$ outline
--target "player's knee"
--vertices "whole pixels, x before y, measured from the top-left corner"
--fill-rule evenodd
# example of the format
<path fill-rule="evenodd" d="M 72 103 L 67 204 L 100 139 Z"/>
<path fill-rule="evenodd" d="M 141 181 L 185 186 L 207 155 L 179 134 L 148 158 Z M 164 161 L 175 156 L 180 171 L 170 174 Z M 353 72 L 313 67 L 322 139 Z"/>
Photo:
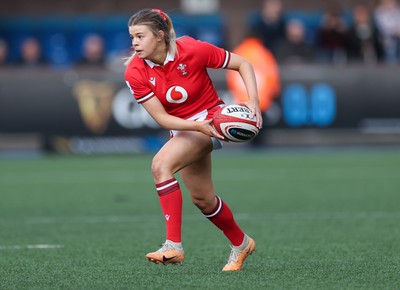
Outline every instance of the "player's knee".
<path fill-rule="evenodd" d="M 155 156 L 154 156 L 152 161 L 151 168 L 152 173 L 155 178 L 156 178 L 160 175 L 163 170 L 162 165 L 162 161 L 161 163 L 160 157 L 159 159 L 157 155 Z"/>
<path fill-rule="evenodd" d="M 157 181 L 157 179 L 161 179 L 166 175 L 170 175 L 171 173 L 168 166 L 168 162 L 165 161 L 161 156 L 157 155 L 155 155 L 152 161 L 151 169 L 152 171 L 153 176 Z"/>

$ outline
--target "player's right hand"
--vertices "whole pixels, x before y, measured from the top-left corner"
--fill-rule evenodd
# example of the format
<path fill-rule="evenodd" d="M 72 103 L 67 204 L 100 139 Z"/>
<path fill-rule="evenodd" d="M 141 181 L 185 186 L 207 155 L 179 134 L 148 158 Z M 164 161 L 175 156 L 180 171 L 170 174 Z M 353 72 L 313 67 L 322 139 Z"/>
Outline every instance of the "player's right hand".
<path fill-rule="evenodd" d="M 218 133 L 212 124 L 212 120 L 204 120 L 206 121 L 202 121 L 198 122 L 198 131 L 199 131 L 209 136 L 219 138 L 217 139 L 225 140 L 225 137 Z"/>

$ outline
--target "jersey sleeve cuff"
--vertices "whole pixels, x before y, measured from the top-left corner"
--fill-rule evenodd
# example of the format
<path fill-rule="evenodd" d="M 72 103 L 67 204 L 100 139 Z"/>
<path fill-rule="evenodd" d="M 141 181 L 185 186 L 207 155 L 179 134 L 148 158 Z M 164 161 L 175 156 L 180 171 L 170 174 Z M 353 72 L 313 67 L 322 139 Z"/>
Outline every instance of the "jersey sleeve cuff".
<path fill-rule="evenodd" d="M 228 66 L 230 59 L 231 56 L 229 51 L 225 50 L 225 58 L 223 63 L 221 67 L 221 68 L 225 69 Z"/>
<path fill-rule="evenodd" d="M 143 97 L 137 99 L 137 102 L 140 103 L 138 104 L 143 103 L 155 96 L 153 92 L 150 92 L 150 93 L 146 95 Z"/>

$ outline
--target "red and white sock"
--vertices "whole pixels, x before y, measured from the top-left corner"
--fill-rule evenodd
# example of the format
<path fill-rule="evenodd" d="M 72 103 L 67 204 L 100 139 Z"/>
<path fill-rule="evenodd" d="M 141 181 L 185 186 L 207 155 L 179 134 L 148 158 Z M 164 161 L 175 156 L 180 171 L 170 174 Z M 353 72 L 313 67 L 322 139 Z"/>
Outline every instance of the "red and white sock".
<path fill-rule="evenodd" d="M 178 181 L 174 178 L 173 178 L 157 184 L 156 183 L 157 194 L 158 192 L 161 207 L 165 218 L 166 226 L 166 239 L 176 243 L 181 243 L 181 235 L 182 213 L 182 195 Z"/>
<path fill-rule="evenodd" d="M 227 205 L 221 198 L 217 196 L 217 204 L 213 211 L 207 213 L 203 213 L 205 217 L 206 217 L 221 230 L 230 241 L 233 246 L 240 246 L 244 240 L 245 235 L 238 225 L 234 219 L 233 214 L 229 207 Z"/>

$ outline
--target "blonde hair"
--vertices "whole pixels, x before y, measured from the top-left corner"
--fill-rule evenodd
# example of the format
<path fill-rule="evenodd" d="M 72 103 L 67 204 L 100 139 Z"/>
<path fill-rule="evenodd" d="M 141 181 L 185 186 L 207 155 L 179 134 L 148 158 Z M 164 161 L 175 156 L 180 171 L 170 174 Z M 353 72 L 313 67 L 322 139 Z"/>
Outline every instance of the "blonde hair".
<path fill-rule="evenodd" d="M 172 22 L 170 18 L 167 14 L 162 11 L 158 9 L 143 9 L 136 13 L 129 19 L 128 23 L 128 27 L 136 25 L 147 25 L 155 36 L 161 29 L 164 33 L 164 39 L 169 53 L 173 55 L 177 54 L 176 38 L 176 34 Z M 135 52 L 125 61 L 125 65 L 127 65 L 131 62 L 135 55 Z"/>

